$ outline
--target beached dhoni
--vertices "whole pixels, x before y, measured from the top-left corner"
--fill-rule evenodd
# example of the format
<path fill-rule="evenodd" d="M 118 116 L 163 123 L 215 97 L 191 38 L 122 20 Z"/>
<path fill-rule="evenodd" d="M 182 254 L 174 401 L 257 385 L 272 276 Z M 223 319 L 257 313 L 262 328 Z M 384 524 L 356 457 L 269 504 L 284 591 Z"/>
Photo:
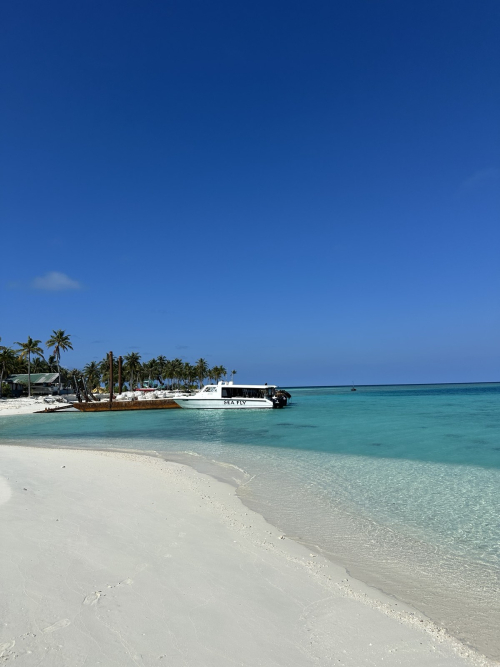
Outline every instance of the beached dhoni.
<path fill-rule="evenodd" d="M 174 398 L 175 402 L 182 408 L 195 409 L 242 409 L 281 408 L 287 405 L 287 399 L 291 396 L 287 393 L 277 389 L 276 385 L 236 385 L 231 382 L 221 382 L 216 385 L 207 385 L 193 396 L 178 398 Z"/>

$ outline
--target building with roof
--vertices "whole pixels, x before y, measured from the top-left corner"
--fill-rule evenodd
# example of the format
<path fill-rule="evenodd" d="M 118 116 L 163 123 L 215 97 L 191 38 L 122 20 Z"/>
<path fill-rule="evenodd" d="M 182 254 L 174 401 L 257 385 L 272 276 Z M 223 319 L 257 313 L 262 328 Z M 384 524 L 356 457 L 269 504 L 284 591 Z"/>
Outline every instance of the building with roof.
<path fill-rule="evenodd" d="M 51 394 L 58 390 L 59 377 L 59 373 L 31 373 L 30 378 L 32 395 L 46 395 Z M 28 384 L 28 374 L 16 374 L 8 377 L 5 381 L 10 387 L 12 396 L 20 396 L 27 390 Z"/>

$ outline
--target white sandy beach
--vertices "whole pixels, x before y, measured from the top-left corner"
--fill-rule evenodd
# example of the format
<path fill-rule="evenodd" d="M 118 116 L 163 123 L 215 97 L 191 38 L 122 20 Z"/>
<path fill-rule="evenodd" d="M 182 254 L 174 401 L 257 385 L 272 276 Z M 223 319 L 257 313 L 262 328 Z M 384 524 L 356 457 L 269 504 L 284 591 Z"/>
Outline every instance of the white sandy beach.
<path fill-rule="evenodd" d="M 29 414 L 41 411 L 48 407 L 55 407 L 56 403 L 52 405 L 44 401 L 42 397 L 21 397 L 19 398 L 14 398 L 0 399 L 0 417 L 5 416 Z M 61 402 L 61 406 L 65 403 Z"/>
<path fill-rule="evenodd" d="M 237 498 L 233 488 L 182 465 L 147 456 L 104 452 L 1 446 L 0 453 L 0 660 L 2 664 L 60 666 L 104 665 L 108 667 L 129 665 L 215 666 L 388 665 L 443 667 L 492 663 L 473 654 L 410 609 L 348 577 L 344 570 L 283 536 L 259 515 L 247 509 Z"/>

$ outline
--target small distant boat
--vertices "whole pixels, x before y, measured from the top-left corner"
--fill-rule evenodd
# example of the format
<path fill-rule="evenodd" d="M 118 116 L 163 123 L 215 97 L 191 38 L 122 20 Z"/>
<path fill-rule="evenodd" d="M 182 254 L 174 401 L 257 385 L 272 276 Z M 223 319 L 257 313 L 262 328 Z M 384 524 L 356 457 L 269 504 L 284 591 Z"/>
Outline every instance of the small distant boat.
<path fill-rule="evenodd" d="M 263 409 L 282 408 L 286 406 L 290 397 L 289 393 L 278 389 L 276 385 L 236 385 L 231 382 L 220 382 L 216 385 L 208 385 L 194 395 L 180 398 L 173 397 L 175 401 L 181 408 L 190 409 Z"/>

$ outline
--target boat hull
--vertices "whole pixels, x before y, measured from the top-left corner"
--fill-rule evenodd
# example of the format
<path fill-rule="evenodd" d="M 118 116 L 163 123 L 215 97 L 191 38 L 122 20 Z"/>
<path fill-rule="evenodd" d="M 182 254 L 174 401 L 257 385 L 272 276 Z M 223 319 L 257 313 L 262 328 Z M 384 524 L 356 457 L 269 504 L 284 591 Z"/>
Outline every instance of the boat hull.
<path fill-rule="evenodd" d="M 271 409 L 274 407 L 273 402 L 267 399 L 246 399 L 242 398 L 226 399 L 219 398 L 209 399 L 198 399 L 194 398 L 176 399 L 173 400 L 182 408 L 187 409 Z"/>
<path fill-rule="evenodd" d="M 169 409 L 179 409 L 178 404 L 172 399 L 154 399 L 150 400 L 122 401 L 104 401 L 84 403 L 75 402 L 71 405 L 80 411 L 85 412 L 119 411 L 134 410 Z"/>

